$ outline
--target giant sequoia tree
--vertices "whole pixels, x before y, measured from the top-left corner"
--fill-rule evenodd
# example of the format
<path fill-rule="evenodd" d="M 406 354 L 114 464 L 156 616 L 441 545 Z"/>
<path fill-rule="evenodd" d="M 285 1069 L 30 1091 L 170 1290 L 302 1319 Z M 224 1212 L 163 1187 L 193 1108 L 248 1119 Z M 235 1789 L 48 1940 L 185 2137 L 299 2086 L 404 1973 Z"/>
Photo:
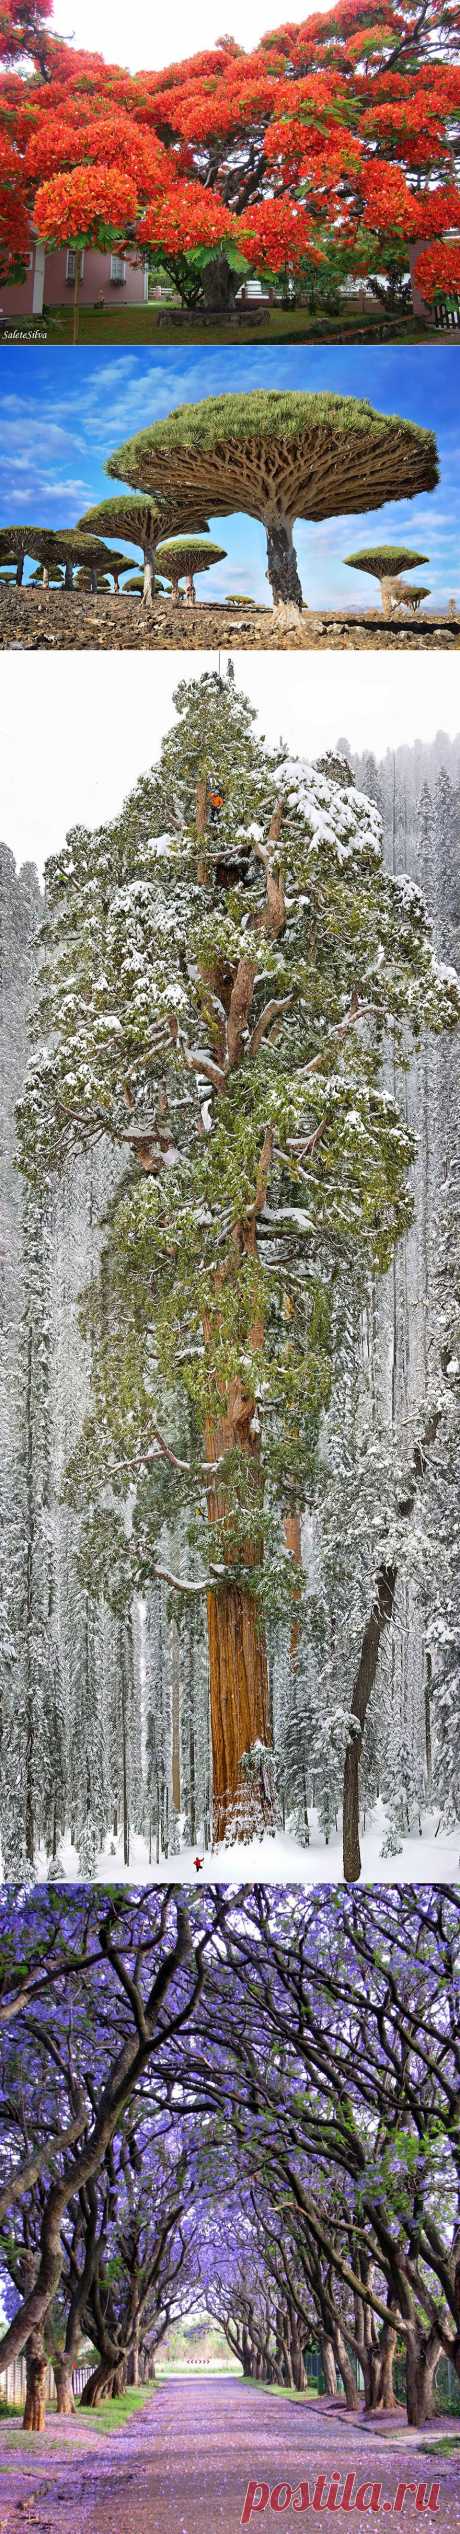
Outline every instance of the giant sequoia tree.
<path fill-rule="evenodd" d="M 296 518 L 316 521 L 343 514 L 378 508 L 389 499 L 407 498 L 434 487 L 437 481 L 437 452 L 433 434 L 399 417 L 378 413 L 367 401 L 334 394 L 253 390 L 249 395 L 231 394 L 180 407 L 115 451 L 108 461 L 107 472 L 158 498 L 189 495 L 219 517 L 242 509 L 265 524 L 267 539 L 267 570 L 275 606 L 286 602 L 302 608 L 302 593 L 292 535 Z M 87 516 L 103 525 L 102 511 Z"/>
<path fill-rule="evenodd" d="M 349 1274 L 381 1273 L 412 1213 L 406 1181 L 412 1142 L 381 1075 L 388 1040 L 397 1051 L 424 1026 L 439 1031 L 459 1018 L 456 979 L 436 967 L 419 891 L 383 871 L 378 813 L 353 787 L 342 760 L 317 769 L 272 756 L 254 736 L 250 705 L 213 674 L 177 689 L 178 720 L 165 740 L 158 767 L 140 783 L 116 822 L 93 837 L 77 829 L 51 864 L 37 1050 L 20 1116 L 24 1168 L 40 1185 L 62 1168 L 67 1154 L 108 1137 L 127 1166 L 111 1210 L 101 1275 L 84 1306 L 93 1341 L 93 1408 L 73 1465 L 72 1490 L 81 1505 L 89 1587 L 106 1589 L 121 1609 L 136 1587 L 165 1572 L 162 1532 L 172 1518 L 184 1550 L 171 1591 L 207 1595 L 215 1834 L 249 1829 L 272 1815 L 271 1735 L 266 1633 L 268 1615 L 299 1608 L 300 1576 L 280 1533 L 312 1482 L 322 1409 L 331 1392 L 339 1290 Z"/>

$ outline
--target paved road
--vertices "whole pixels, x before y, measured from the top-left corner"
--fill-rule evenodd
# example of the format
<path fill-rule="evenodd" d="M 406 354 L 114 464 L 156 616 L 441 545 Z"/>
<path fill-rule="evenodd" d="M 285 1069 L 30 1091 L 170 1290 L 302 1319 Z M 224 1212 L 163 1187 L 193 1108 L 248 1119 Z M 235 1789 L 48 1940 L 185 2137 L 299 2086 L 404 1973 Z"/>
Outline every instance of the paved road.
<path fill-rule="evenodd" d="M 28 2482 L 26 2509 L 12 2495 L 9 2514 L 4 2479 L 0 2474 L 0 2534 L 16 2534 L 29 2523 L 45 2534 L 238 2534 L 248 2482 L 290 2486 L 298 2495 L 300 2483 L 309 2483 L 309 2500 L 299 2511 L 282 2497 L 282 2509 L 268 2505 L 251 2516 L 255 2534 L 274 2534 L 281 2515 L 285 2534 L 316 2534 L 336 2522 L 366 2534 L 383 2513 L 393 2514 L 398 2483 L 441 2483 L 437 2512 L 421 2510 L 410 2491 L 399 2502 L 395 2522 L 419 2533 L 424 2524 L 442 2534 L 460 2534 L 460 2473 L 455 2458 L 424 2455 L 413 2437 L 397 2446 L 316 2403 L 294 2405 L 249 2388 L 237 2380 L 179 2380 L 165 2382 L 125 2431 L 110 2439 L 90 2439 L 83 2458 L 80 2436 L 74 2436 L 64 2464 L 64 2445 L 48 2464 L 43 2448 Z M 363 2503 L 344 2511 L 324 2505 L 335 2470 L 343 2476 L 331 2494 L 341 2499 L 345 2474 L 355 2475 L 348 2494 L 353 2501 L 364 2483 Z M 320 2476 L 325 2478 L 312 2507 L 314 2487 Z"/>

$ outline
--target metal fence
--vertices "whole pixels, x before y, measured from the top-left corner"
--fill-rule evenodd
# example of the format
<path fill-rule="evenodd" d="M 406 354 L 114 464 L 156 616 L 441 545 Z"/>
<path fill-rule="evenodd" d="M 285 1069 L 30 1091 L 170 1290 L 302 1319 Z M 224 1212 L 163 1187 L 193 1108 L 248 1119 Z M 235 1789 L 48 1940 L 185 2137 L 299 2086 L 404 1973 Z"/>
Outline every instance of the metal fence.
<path fill-rule="evenodd" d="M 460 2414 L 460 2381 L 452 2362 L 444 2355 L 439 2361 L 436 2373 L 434 2396 L 435 2412 Z M 306 2352 L 305 2359 L 307 2382 L 320 2394 L 326 2391 L 324 2370 L 321 2353 L 318 2348 L 312 2347 Z M 395 2390 L 399 2401 L 404 2405 L 405 2395 L 405 2371 L 404 2360 L 398 2356 L 395 2363 L 394 2374 Z M 353 2355 L 351 2362 L 359 2390 L 363 2393 L 364 2383 L 361 2368 Z M 338 2376 L 339 2388 L 342 2380 Z"/>
<path fill-rule="evenodd" d="M 455 294 L 450 294 L 444 298 L 437 299 L 434 304 L 433 312 L 435 328 L 443 331 L 460 330 L 460 297 Z"/>

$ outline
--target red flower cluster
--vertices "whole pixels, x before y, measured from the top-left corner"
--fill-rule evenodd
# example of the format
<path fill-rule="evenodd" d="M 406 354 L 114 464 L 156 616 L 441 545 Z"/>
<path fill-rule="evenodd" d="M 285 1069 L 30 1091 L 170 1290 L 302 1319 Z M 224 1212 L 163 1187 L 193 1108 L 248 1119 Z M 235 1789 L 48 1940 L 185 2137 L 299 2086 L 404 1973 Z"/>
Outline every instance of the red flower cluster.
<path fill-rule="evenodd" d="M 453 241 L 430 247 L 417 258 L 416 271 L 417 285 L 429 304 L 435 301 L 436 297 L 453 292 L 460 294 L 460 244 Z"/>
<path fill-rule="evenodd" d="M 39 236 L 54 242 L 84 239 L 97 244 L 102 230 L 109 229 L 122 234 L 137 220 L 138 199 L 134 183 L 118 165 L 97 167 L 76 167 L 71 174 L 53 178 L 39 188 L 35 202 L 35 220 Z"/>
<path fill-rule="evenodd" d="M 308 256 L 318 263 L 321 259 L 320 251 L 312 237 L 311 218 L 305 206 L 280 200 L 271 200 L 257 205 L 240 222 L 241 242 L 248 260 L 256 265 L 261 263 L 274 272 L 298 270 L 304 258 Z"/>
<path fill-rule="evenodd" d="M 182 183 L 149 205 L 138 225 L 138 237 L 142 243 L 150 243 L 169 255 L 181 255 L 202 245 L 210 249 L 238 235 L 238 223 L 218 197 L 204 192 L 201 185 Z"/>
<path fill-rule="evenodd" d="M 65 115 L 48 116 L 31 137 L 26 150 L 24 163 L 27 174 L 44 178 L 68 167 L 76 170 L 76 162 L 117 166 L 126 170 L 143 194 L 150 194 L 161 185 L 170 186 L 170 166 L 167 154 L 158 141 L 148 130 L 144 131 L 109 103 L 102 112 L 94 112 L 83 103 L 67 104 Z"/>
<path fill-rule="evenodd" d="M 375 160 L 361 172 L 360 185 L 363 201 L 363 226 L 384 231 L 399 227 L 404 235 L 404 225 L 411 217 L 413 199 L 402 171 L 390 162 Z"/>

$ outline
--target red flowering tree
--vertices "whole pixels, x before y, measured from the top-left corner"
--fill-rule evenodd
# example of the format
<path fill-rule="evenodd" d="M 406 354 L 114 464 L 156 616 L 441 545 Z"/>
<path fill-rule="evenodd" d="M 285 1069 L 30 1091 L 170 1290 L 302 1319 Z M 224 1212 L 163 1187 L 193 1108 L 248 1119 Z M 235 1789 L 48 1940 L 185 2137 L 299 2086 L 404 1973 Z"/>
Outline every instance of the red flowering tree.
<path fill-rule="evenodd" d="M 46 68 L 49 58 L 49 47 L 47 43 L 47 24 L 52 14 L 52 0 L 18 0 L 0 0 L 0 62 L 14 63 L 19 58 L 29 57 L 42 68 Z"/>
<path fill-rule="evenodd" d="M 7 260 L 24 254 L 28 220 L 46 241 L 72 244 L 78 259 L 85 243 L 148 249 L 154 264 L 170 273 L 184 301 L 228 306 L 247 270 L 302 280 L 320 260 L 320 273 L 366 273 L 383 296 L 407 295 L 411 248 L 418 238 L 443 264 L 428 267 L 428 286 L 455 287 L 458 271 L 460 196 L 455 183 L 455 155 L 460 129 L 457 0 L 391 0 L 377 11 L 374 0 L 337 0 L 334 8 L 268 34 L 250 55 L 228 40 L 161 73 L 129 74 L 44 35 L 46 62 L 34 48 L 34 30 L 45 19 L 38 0 L 23 0 L 22 15 L 9 0 L 0 0 L 0 36 L 5 62 L 14 63 L 27 41 L 34 65 L 28 80 L 7 68 L 2 81 L 0 125 L 7 151 L 3 184 L 3 227 Z"/>

